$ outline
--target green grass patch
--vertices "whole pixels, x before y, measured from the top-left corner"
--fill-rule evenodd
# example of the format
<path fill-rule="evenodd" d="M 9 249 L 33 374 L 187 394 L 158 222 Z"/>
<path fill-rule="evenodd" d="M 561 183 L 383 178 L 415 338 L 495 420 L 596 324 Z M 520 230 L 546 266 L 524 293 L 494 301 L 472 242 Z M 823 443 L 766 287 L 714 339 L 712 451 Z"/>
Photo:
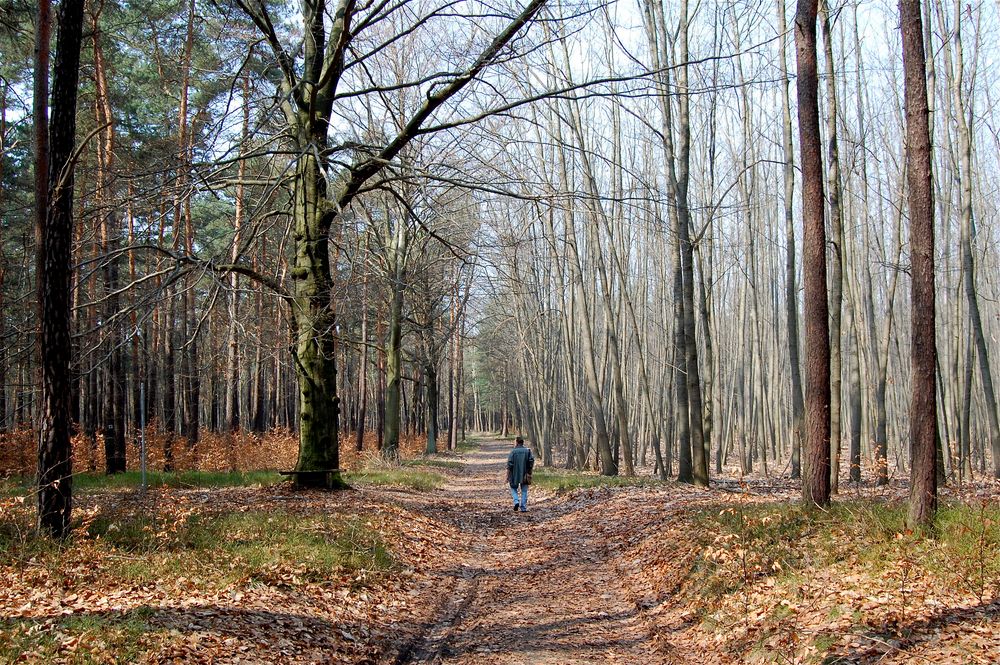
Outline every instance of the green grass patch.
<path fill-rule="evenodd" d="M 547 467 L 536 467 L 532 475 L 532 486 L 544 489 L 560 491 L 598 487 L 649 486 L 654 486 L 664 484 L 658 478 L 648 477 L 603 476 L 595 474 L 564 470 Z"/>
<path fill-rule="evenodd" d="M 694 565 L 693 574 L 699 579 L 696 585 L 704 596 L 715 597 L 734 592 L 764 577 L 774 577 L 780 583 L 793 580 L 804 571 L 840 564 L 863 569 L 875 577 L 893 573 L 895 564 L 904 559 L 924 571 L 974 593 L 984 599 L 1000 590 L 1000 505 L 943 503 L 938 513 L 936 538 L 928 539 L 911 533 L 905 528 L 906 503 L 864 500 L 836 502 L 826 511 L 810 510 L 797 503 L 738 504 L 719 509 L 702 511 L 695 516 L 695 533 L 699 533 L 705 549 Z"/>
<path fill-rule="evenodd" d="M 69 615 L 58 619 L 54 624 L 46 625 L 39 619 L 14 618 L 0 621 L 0 662 L 18 662 L 22 656 L 34 658 L 34 662 L 62 662 L 78 664 L 137 661 L 146 649 L 146 636 L 155 629 L 147 623 L 154 612 L 150 608 L 142 607 L 128 612 L 109 612 Z"/>
<path fill-rule="evenodd" d="M 0 479 L 0 500 L 4 499 L 8 499 L 20 496 L 24 496 L 31 491 L 31 480 L 20 477 L 4 477 Z"/>
<path fill-rule="evenodd" d="M 394 566 L 394 559 L 377 534 L 359 520 L 323 515 L 306 516 L 283 513 L 248 512 L 201 515 L 193 515 L 180 522 L 158 517 L 134 517 L 127 519 L 100 518 L 89 525 L 86 535 L 110 551 L 135 556 L 120 556 L 110 560 L 119 577 L 139 582 L 166 577 L 191 577 L 197 570 L 206 568 L 209 575 L 227 583 L 256 579 L 272 581 L 286 574 L 310 581 L 322 581 L 337 572 L 385 572 Z"/>
<path fill-rule="evenodd" d="M 276 484 L 284 479 L 275 471 L 225 472 L 185 471 L 183 472 L 147 472 L 147 486 L 152 487 L 165 487 L 181 489 L 234 487 L 241 486 L 258 486 Z M 95 489 L 121 489 L 138 488 L 141 484 L 141 473 L 136 470 L 109 476 L 104 474 L 80 474 L 74 477 L 74 487 L 82 490 Z"/>
<path fill-rule="evenodd" d="M 400 467 L 398 468 L 370 469 L 361 471 L 344 473 L 344 480 L 350 484 L 365 485 L 395 486 L 408 488 L 420 491 L 432 491 L 443 486 L 445 479 L 440 473 L 420 469 Z"/>
<path fill-rule="evenodd" d="M 86 554 L 95 575 L 109 577 L 116 582 L 145 583 L 185 578 L 201 588 L 223 588 L 252 580 L 293 585 L 302 580 L 319 582 L 344 574 L 363 577 L 392 570 L 397 564 L 375 528 L 358 518 L 349 519 L 333 515 L 304 515 L 282 512 L 244 512 L 236 513 L 124 515 L 100 515 L 77 527 L 65 546 L 32 535 L 22 514 L 16 523 L 9 515 L 0 520 L 0 565 L 14 565 L 29 560 L 58 572 L 72 557 Z"/>
<path fill-rule="evenodd" d="M 60 579 L 65 569 L 80 571 L 69 590 L 121 589 L 134 585 L 156 585 L 175 598 L 234 589 L 251 589 L 260 584 L 296 590 L 310 583 L 362 587 L 377 581 L 381 575 L 396 569 L 397 562 L 372 524 L 362 519 L 323 514 L 305 515 L 282 511 L 206 514 L 104 515 L 78 526 L 64 547 L 31 535 L 9 543 L 12 547 L 0 549 L 0 566 L 21 571 L 29 560 L 31 572 L 44 568 Z M 38 618 L 0 618 L 0 663 L 19 662 L 109 663 L 137 661 L 169 636 L 152 621 L 156 609 L 146 607 L 124 612 L 80 609 L 68 616 L 51 615 Z M 17 582 L 19 592 L 27 595 L 30 583 Z"/>
<path fill-rule="evenodd" d="M 463 440 L 458 442 L 455 451 L 460 454 L 466 454 L 478 450 L 481 446 L 484 440 L 484 439 L 479 436 L 470 436 Z"/>
<path fill-rule="evenodd" d="M 838 643 L 840 639 L 838 635 L 823 633 L 816 636 L 813 640 L 813 645 L 817 651 L 817 656 L 815 657 L 813 662 L 826 661 L 821 657 Z"/>
<path fill-rule="evenodd" d="M 440 459 L 424 457 L 404 461 L 402 464 L 405 467 L 426 467 L 452 469 L 459 469 L 463 467 L 463 463 L 455 460 Z"/>

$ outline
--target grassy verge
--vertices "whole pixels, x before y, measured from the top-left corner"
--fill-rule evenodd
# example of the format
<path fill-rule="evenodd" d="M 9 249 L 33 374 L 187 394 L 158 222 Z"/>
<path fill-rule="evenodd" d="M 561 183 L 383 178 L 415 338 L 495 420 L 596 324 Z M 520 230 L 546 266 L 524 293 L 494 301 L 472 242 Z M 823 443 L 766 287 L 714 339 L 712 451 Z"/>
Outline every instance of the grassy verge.
<path fill-rule="evenodd" d="M 375 468 L 354 472 L 350 472 L 343 475 L 345 481 L 352 485 L 371 485 L 403 487 L 420 491 L 431 491 L 442 487 L 445 479 L 441 474 L 421 469 L 403 467 L 394 468 Z"/>
<path fill-rule="evenodd" d="M 84 517 L 65 548 L 33 536 L 27 523 L 14 524 L 14 516 L 6 515 L 0 525 L 0 565 L 14 565 L 26 561 L 55 570 L 63 566 L 65 556 L 87 552 L 110 583 L 146 583 L 184 578 L 206 588 L 221 588 L 250 581 L 278 582 L 287 569 L 304 581 L 321 581 L 338 572 L 383 572 L 391 569 L 395 562 L 377 534 L 361 520 L 328 515 L 306 516 L 276 511 L 203 514 L 185 512 L 120 515 L 98 514 Z"/>
<path fill-rule="evenodd" d="M 604 476 L 596 474 L 536 466 L 532 479 L 533 486 L 554 491 L 567 491 L 571 490 L 598 487 L 651 486 L 661 485 L 662 481 L 656 478 L 648 477 Z"/>
<path fill-rule="evenodd" d="M 304 593 L 311 586 L 366 586 L 397 567 L 397 562 L 371 521 L 332 514 L 304 514 L 284 510 L 198 513 L 182 503 L 165 509 L 146 504 L 141 512 L 81 511 L 69 543 L 59 544 L 31 535 L 32 510 L 25 506 L 0 512 L 0 574 L 12 580 L 8 593 L 15 606 L 31 607 L 30 616 L 9 615 L 0 619 L 0 662 L 37 662 L 67 662 L 78 663 L 133 662 L 165 640 L 173 639 L 159 618 L 163 597 L 177 597 L 212 605 L 220 594 L 249 593 L 264 586 Z M 109 609 L 138 595 L 140 607 Z M 95 605 L 95 597 L 110 593 L 115 600 Z M 38 589 L 48 590 L 40 598 L 35 595 Z"/>
<path fill-rule="evenodd" d="M 405 467 L 425 467 L 449 469 L 459 469 L 463 467 L 463 463 L 453 460 L 440 459 L 425 457 L 407 460 L 401 463 Z"/>
<path fill-rule="evenodd" d="M 876 650 L 862 658 L 850 650 L 862 648 L 853 636 L 873 636 L 873 645 L 907 638 L 945 608 L 987 604 L 1000 593 L 1000 507 L 995 500 L 990 504 L 943 503 L 939 511 L 936 538 L 921 538 L 905 529 L 906 503 L 859 500 L 838 502 L 825 511 L 810 511 L 797 504 L 739 502 L 694 513 L 685 532 L 694 538 L 678 596 L 730 652 L 744 655 L 757 649 L 763 663 L 802 656 L 797 626 L 808 625 L 813 633 L 811 662 L 876 662 Z"/>
<path fill-rule="evenodd" d="M 432 471 L 424 470 L 418 467 L 447 468 L 460 468 L 462 464 L 456 461 L 427 458 L 418 458 L 403 462 L 400 467 L 379 468 L 343 473 L 343 479 L 350 484 L 400 486 L 422 491 L 437 489 L 443 485 L 444 477 Z M 269 471 L 239 472 L 232 473 L 218 472 L 188 471 L 172 473 L 151 472 L 146 475 L 148 488 L 197 489 L 273 485 L 288 480 L 277 472 Z M 110 476 L 102 474 L 82 473 L 74 476 L 74 491 L 82 493 L 106 490 L 126 490 L 139 488 L 141 483 L 140 472 L 130 471 Z M 22 477 L 0 478 L 0 498 L 22 497 L 33 492 L 32 479 Z"/>
<path fill-rule="evenodd" d="M 0 620 L 0 650 L 0 662 L 22 662 L 24 654 L 30 654 L 34 662 L 69 662 L 73 663 L 136 662 L 146 648 L 150 635 L 155 629 L 147 623 L 152 611 L 143 607 L 129 612 L 109 612 L 67 616 L 49 620 L 33 619 L 12 619 Z M 73 655 L 66 659 L 65 646 L 70 646 Z"/>
<path fill-rule="evenodd" d="M 456 452 L 460 454 L 464 454 L 476 451 L 480 448 L 484 440 L 482 437 L 473 435 L 475 436 L 470 436 L 463 440 L 458 442 L 456 448 Z"/>
<path fill-rule="evenodd" d="M 901 558 L 933 575 L 952 579 L 959 587 L 984 596 L 992 589 L 1000 589 L 1000 505 L 944 503 L 939 510 L 936 539 L 919 538 L 905 528 L 906 504 L 867 501 L 837 502 L 826 511 L 811 511 L 798 504 L 781 503 L 735 505 L 721 511 L 704 511 L 695 518 L 695 532 L 701 534 L 709 551 L 700 563 L 701 572 L 708 577 L 728 579 L 722 590 L 733 590 L 762 577 L 796 576 L 802 569 L 818 569 L 844 563 L 859 566 L 878 577 L 897 565 Z M 735 563 L 742 574 L 725 574 L 730 563 Z M 726 555 L 733 552 L 735 561 Z"/>

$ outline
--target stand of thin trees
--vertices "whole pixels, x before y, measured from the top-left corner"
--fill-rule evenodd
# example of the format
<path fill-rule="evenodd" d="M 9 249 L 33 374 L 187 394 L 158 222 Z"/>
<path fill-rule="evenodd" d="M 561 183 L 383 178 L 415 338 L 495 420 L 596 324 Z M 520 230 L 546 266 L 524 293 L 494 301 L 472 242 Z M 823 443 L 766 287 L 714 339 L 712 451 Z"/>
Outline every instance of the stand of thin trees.
<path fill-rule="evenodd" d="M 822 505 L 847 482 L 888 483 L 926 465 L 929 424 L 917 425 L 910 408 L 935 417 L 934 477 L 954 483 L 1000 472 L 1000 429 L 994 384 L 998 307 L 995 174 L 997 154 L 990 52 L 1000 26 L 996 7 L 934 1 L 901 4 L 905 20 L 863 2 L 799 2 L 793 13 L 783 0 L 733 4 L 644 1 L 634 7 L 511 2 L 504 12 L 471 4 L 466 15 L 454 15 L 445 3 L 302 3 L 300 50 L 285 8 L 254 2 L 107 3 L 95 0 L 85 6 L 70 181 L 42 160 L 70 158 L 38 139 L 47 93 L 38 85 L 34 111 L 20 93 L 31 86 L 32 47 L 20 29 L 0 33 L 5 55 L 0 86 L 1 201 L 0 250 L 0 431 L 41 428 L 51 405 L 44 378 L 54 372 L 68 382 L 67 412 L 79 459 L 101 460 L 110 474 L 135 464 L 126 453 L 144 421 L 161 434 L 168 469 L 181 451 L 196 455 L 202 434 L 294 429 L 300 437 L 299 483 L 335 485 L 340 446 L 376 447 L 392 458 L 405 434 L 425 436 L 427 452 L 456 447 L 466 429 L 525 432 L 546 462 L 616 474 L 651 472 L 707 486 L 710 472 L 802 476 L 805 500 Z M 35 313 L 51 304 L 38 254 L 69 269 L 69 370 L 52 370 L 52 344 Z M 69 259 L 35 240 L 34 199 L 38 174 L 72 197 Z M 921 116 L 930 136 L 926 172 L 914 172 Z M 911 87 L 924 73 L 928 111 L 915 110 Z M 910 330 L 936 336 L 938 354 L 930 359 Z M 461 48 L 442 49 L 440 34 L 468 36 Z M 31 26 L 32 15 L 12 13 L 12 25 Z"/>

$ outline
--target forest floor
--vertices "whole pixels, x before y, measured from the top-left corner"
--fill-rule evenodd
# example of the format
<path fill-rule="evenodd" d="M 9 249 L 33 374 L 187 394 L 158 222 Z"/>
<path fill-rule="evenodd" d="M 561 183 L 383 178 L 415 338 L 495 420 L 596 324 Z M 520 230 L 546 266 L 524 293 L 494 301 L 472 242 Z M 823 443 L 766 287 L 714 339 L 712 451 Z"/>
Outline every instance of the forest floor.
<path fill-rule="evenodd" d="M 0 662 L 141 662 L 429 664 L 745 663 L 1000 663 L 1000 531 L 996 487 L 982 487 L 946 504 L 936 540 L 921 539 L 903 530 L 894 496 L 858 495 L 819 515 L 798 508 L 792 485 L 718 483 L 711 492 L 673 483 L 627 481 L 621 486 L 581 486 L 580 476 L 539 469 L 527 513 L 515 513 L 504 483 L 504 464 L 510 441 L 486 441 L 459 457 L 433 458 L 413 470 L 438 479 L 423 489 L 361 482 L 345 493 L 293 492 L 285 484 L 226 488 L 158 488 L 146 492 L 103 490 L 79 495 L 77 535 L 66 547 L 55 547 L 29 535 L 30 504 L 10 489 L 0 495 L 0 576 L 10 584 L 0 584 Z"/>

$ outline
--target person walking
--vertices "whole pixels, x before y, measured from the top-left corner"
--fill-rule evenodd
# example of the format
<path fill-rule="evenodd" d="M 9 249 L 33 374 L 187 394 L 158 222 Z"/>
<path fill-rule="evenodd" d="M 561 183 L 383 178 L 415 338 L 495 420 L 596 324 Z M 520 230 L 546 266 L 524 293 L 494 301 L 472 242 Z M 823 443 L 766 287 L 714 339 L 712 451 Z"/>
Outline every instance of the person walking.
<path fill-rule="evenodd" d="M 509 453 L 507 463 L 507 480 L 513 500 L 513 507 L 514 511 L 526 512 L 528 500 L 528 487 L 530 483 L 534 462 L 534 458 L 529 448 L 525 447 L 523 437 L 517 436 L 515 446 Z"/>

